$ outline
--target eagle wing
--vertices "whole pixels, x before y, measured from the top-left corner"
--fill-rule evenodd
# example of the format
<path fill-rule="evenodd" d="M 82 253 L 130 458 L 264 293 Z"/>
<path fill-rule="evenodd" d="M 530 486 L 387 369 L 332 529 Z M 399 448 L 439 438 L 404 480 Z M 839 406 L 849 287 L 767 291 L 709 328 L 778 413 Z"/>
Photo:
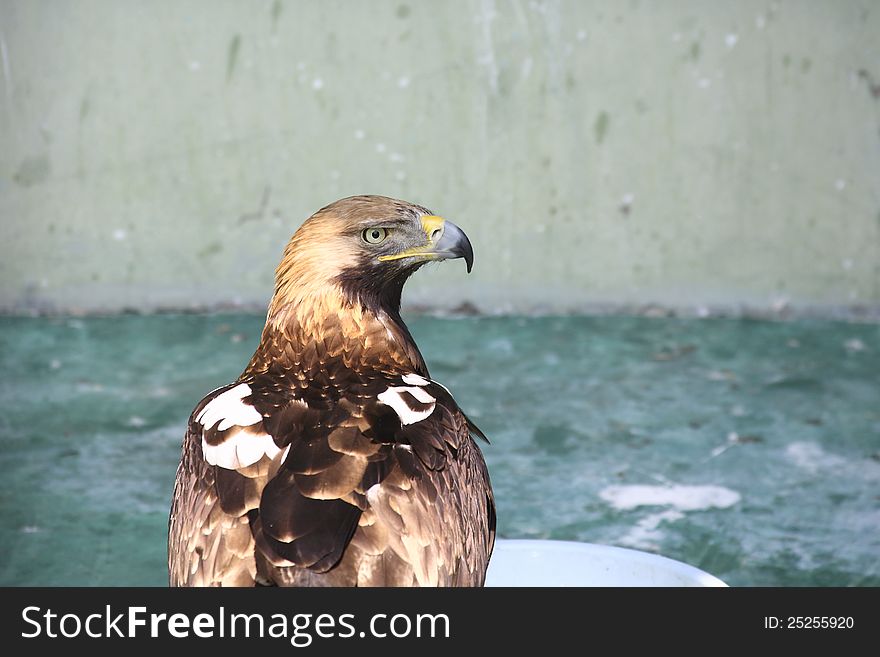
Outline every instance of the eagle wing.
<path fill-rule="evenodd" d="M 472 426 L 445 388 L 418 375 L 346 371 L 344 381 L 332 381 L 316 373 L 306 382 L 288 381 L 285 371 L 273 370 L 211 392 L 193 411 L 184 441 L 169 525 L 169 568 L 172 585 L 246 585 L 333 586 L 482 585 L 495 535 L 495 505 L 481 452 L 471 437 Z"/>

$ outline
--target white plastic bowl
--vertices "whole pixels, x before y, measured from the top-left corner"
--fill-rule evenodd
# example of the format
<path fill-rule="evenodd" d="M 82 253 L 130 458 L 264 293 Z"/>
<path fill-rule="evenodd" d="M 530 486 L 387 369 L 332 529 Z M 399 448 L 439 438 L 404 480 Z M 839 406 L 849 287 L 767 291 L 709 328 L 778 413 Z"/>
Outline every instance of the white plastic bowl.
<path fill-rule="evenodd" d="M 638 586 L 661 587 L 727 587 L 723 581 L 701 570 L 681 562 L 646 552 L 611 546 L 563 541 L 497 539 L 487 574 L 486 587 L 540 587 L 592 586 L 629 587 Z"/>

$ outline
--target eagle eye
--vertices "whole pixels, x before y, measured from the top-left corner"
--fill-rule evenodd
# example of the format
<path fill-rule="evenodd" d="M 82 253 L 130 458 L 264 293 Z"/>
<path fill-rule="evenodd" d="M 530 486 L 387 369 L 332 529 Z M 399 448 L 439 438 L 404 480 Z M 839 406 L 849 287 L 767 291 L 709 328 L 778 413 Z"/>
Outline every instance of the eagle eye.
<path fill-rule="evenodd" d="M 379 227 L 372 227 L 364 230 L 362 234 L 363 240 L 369 244 L 377 245 L 381 243 L 387 239 L 389 232 L 387 229 Z"/>

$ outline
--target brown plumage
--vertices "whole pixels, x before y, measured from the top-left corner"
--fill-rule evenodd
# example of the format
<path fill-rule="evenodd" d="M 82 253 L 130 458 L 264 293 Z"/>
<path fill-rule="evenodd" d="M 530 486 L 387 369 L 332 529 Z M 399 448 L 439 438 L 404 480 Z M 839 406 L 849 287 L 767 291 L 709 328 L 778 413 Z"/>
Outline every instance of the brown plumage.
<path fill-rule="evenodd" d="M 427 261 L 463 257 L 471 268 L 472 249 L 463 231 L 422 207 L 385 197 L 364 196 L 345 198 L 318 211 L 292 237 L 276 272 L 276 286 L 259 346 L 239 379 L 208 394 L 194 409 L 184 440 L 169 522 L 169 570 L 171 586 L 482 586 L 495 536 L 495 507 L 485 462 L 472 434 L 482 437 L 443 386 L 430 380 L 426 364 L 398 312 L 404 281 Z"/>

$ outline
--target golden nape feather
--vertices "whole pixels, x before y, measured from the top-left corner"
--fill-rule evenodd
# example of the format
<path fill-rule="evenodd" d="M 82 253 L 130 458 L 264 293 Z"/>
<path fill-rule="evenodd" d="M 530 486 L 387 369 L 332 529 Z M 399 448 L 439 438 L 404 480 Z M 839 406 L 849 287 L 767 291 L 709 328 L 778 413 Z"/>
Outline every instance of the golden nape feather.
<path fill-rule="evenodd" d="M 276 272 L 275 289 L 259 346 L 238 379 L 208 394 L 193 410 L 183 442 L 169 521 L 169 573 L 171 586 L 482 586 L 495 538 L 495 505 L 486 465 L 473 436 L 483 437 L 443 386 L 431 380 L 424 360 L 399 314 L 401 292 L 406 279 L 426 262 L 463 257 L 470 272 L 474 252 L 460 228 L 422 207 L 386 197 L 360 196 L 340 200 L 315 213 L 293 234 Z"/>

